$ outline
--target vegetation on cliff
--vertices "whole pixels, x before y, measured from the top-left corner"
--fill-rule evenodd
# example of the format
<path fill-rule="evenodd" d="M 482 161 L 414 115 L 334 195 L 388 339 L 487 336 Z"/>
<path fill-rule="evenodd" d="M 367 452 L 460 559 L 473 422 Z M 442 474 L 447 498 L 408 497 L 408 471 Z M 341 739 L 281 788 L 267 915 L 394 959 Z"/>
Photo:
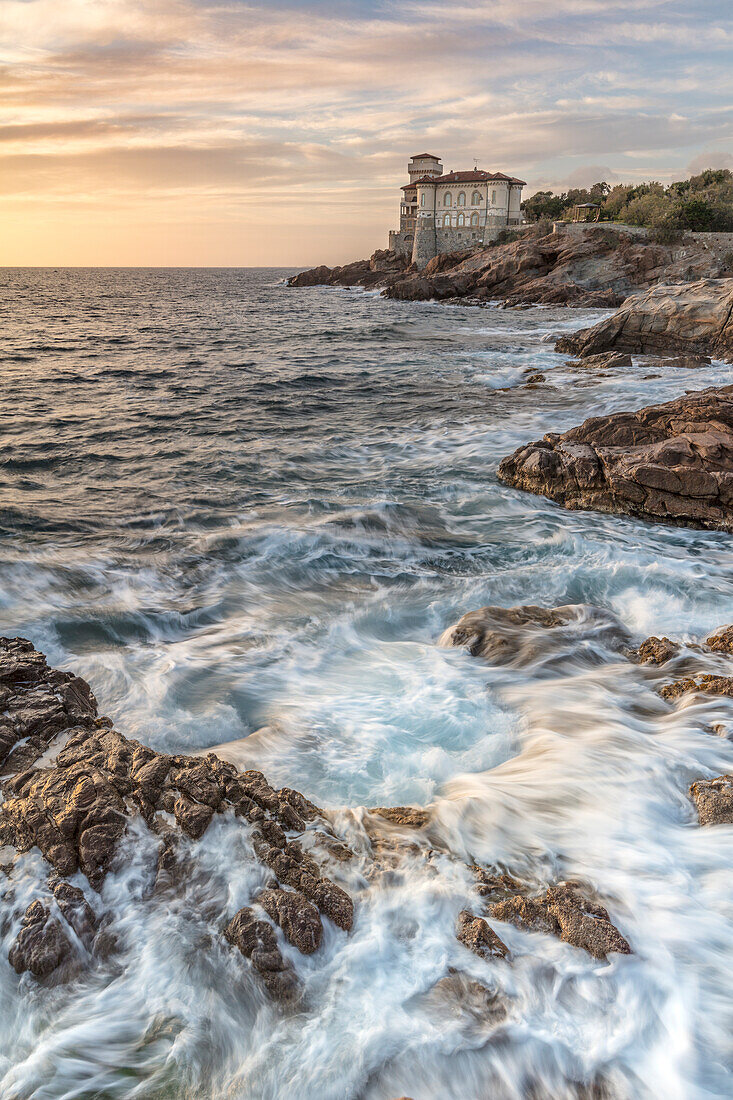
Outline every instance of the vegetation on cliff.
<path fill-rule="evenodd" d="M 528 220 L 561 219 L 576 205 L 594 203 L 601 207 L 600 219 L 654 229 L 664 237 L 687 231 L 733 232 L 733 173 L 727 169 L 707 169 L 698 175 L 667 185 L 653 181 L 635 185 L 619 184 L 612 187 L 604 181 L 594 183 L 590 189 L 575 189 L 559 194 L 548 191 L 538 191 L 521 205 Z"/>

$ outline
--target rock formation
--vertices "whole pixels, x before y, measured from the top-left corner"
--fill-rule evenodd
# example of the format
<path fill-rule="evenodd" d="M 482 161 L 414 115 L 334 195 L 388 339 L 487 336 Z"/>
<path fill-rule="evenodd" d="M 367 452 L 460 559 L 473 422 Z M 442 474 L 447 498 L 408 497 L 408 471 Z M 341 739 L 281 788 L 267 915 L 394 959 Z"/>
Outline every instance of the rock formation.
<path fill-rule="evenodd" d="M 537 932 L 554 934 L 564 941 L 582 949 L 599 959 L 605 959 L 609 953 L 632 954 L 628 943 L 611 922 L 606 908 L 585 899 L 572 884 L 561 883 L 550 888 L 542 895 L 534 897 L 514 896 L 491 906 L 490 913 L 495 920 L 513 923 L 522 928 Z"/>
<path fill-rule="evenodd" d="M 691 785 L 689 791 L 697 809 L 700 825 L 733 824 L 733 775 L 724 775 L 708 780 L 698 780 Z"/>
<path fill-rule="evenodd" d="M 329 830 L 320 810 L 294 789 L 274 790 L 259 771 L 242 771 L 210 754 L 205 757 L 161 754 L 115 731 L 109 718 L 98 717 L 95 698 L 84 680 L 48 667 L 45 658 L 26 640 L 0 638 L 0 696 L 4 710 L 0 732 L 4 762 L 0 819 L 0 843 L 23 853 L 36 846 L 52 870 L 46 894 L 28 905 L 9 957 L 15 970 L 44 978 L 79 960 L 80 947 L 90 955 L 103 953 L 110 945 L 83 891 L 65 880 L 80 871 L 96 893 L 117 859 L 119 843 L 134 816 L 140 816 L 161 839 L 159 878 L 165 883 L 175 879 L 176 849 L 181 838 L 200 839 L 217 813 L 231 812 L 250 826 L 255 856 L 273 873 L 275 883 L 252 900 L 281 928 L 286 938 L 304 954 L 314 953 L 322 940 L 322 914 L 348 933 L 354 921 L 354 904 L 346 892 L 322 874 L 318 865 L 288 833 L 304 833 L 307 820 Z M 273 927 L 246 907 L 228 921 L 222 913 L 223 936 L 249 958 L 271 992 L 291 996 L 295 983 L 279 951 Z"/>
<path fill-rule="evenodd" d="M 535 236 L 532 228 L 510 242 L 435 256 L 420 272 L 407 266 L 407 261 L 390 252 L 376 251 L 371 259 L 336 268 L 318 267 L 291 277 L 289 286 L 329 285 L 382 287 L 386 296 L 400 300 L 469 299 L 479 304 L 498 300 L 509 304 L 542 303 L 589 307 L 617 307 L 631 294 L 661 281 L 676 282 L 718 274 L 720 264 L 697 242 L 686 244 L 684 259 L 676 259 L 674 248 L 630 236 L 610 226 L 606 229 L 590 228 L 581 233 Z"/>
<path fill-rule="evenodd" d="M 698 365 L 694 357 L 711 355 L 720 358 L 733 358 L 733 279 L 703 279 L 678 285 L 658 285 L 629 297 L 615 314 L 591 328 L 560 338 L 556 343 L 556 350 L 586 357 L 609 351 L 661 355 L 673 353 L 693 359 L 690 365 Z M 676 365 L 688 365 L 682 358 Z"/>
<path fill-rule="evenodd" d="M 632 412 L 620 412 L 592 418 L 562 434 L 548 433 L 542 440 L 524 445 L 502 460 L 497 476 L 509 486 L 544 495 L 571 509 L 586 508 L 690 526 L 733 530 L 733 386 L 694 392 L 668 402 Z"/>

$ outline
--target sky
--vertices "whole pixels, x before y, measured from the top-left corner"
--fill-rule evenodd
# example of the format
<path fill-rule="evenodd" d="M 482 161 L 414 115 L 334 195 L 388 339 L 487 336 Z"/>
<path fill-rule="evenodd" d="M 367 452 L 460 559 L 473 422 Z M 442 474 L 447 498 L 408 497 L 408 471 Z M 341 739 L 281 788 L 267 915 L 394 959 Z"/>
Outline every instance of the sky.
<path fill-rule="evenodd" d="M 0 0 L 0 265 L 297 266 L 348 262 L 386 246 L 388 230 L 397 225 L 400 193 L 410 154 L 427 151 L 441 156 L 446 170 L 478 167 L 519 176 L 529 183 L 525 193 L 607 182 L 671 181 L 707 167 L 733 167 L 733 0 L 328 0 L 253 2 L 202 0 Z"/>

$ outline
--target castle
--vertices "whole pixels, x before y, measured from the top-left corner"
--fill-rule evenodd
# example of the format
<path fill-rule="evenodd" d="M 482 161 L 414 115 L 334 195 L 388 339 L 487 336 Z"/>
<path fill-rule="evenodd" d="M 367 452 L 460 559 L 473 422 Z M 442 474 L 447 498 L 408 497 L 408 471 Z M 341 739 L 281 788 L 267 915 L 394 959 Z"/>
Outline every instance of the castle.
<path fill-rule="evenodd" d="M 409 183 L 401 187 L 404 195 L 401 201 L 399 230 L 389 233 L 389 248 L 402 255 L 410 256 L 413 263 L 422 268 L 433 257 L 441 253 L 460 250 L 492 241 L 505 227 L 520 226 L 522 219 L 520 204 L 524 181 L 504 174 L 478 170 L 443 173 L 443 165 L 438 157 L 425 153 L 412 156 L 408 165 Z"/>

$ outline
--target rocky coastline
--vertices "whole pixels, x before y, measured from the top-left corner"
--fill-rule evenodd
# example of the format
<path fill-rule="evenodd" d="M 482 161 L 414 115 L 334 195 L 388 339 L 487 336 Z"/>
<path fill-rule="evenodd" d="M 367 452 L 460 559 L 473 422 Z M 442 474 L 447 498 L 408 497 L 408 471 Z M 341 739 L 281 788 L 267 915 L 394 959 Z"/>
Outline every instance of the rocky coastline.
<path fill-rule="evenodd" d="M 243 908 L 213 916 L 221 938 L 250 969 L 273 999 L 286 1005 L 304 994 L 282 944 L 289 944 L 304 956 L 317 955 L 327 922 L 347 937 L 358 920 L 359 901 L 338 884 L 340 866 L 359 858 L 364 865 L 368 890 L 369 865 L 385 857 L 397 862 L 405 845 L 430 857 L 443 843 L 433 827 L 430 807 L 376 807 L 365 815 L 367 850 L 357 856 L 335 826 L 333 816 L 292 788 L 274 789 L 260 771 L 241 771 L 214 755 L 162 754 L 116 732 L 110 719 L 100 715 L 91 687 L 78 676 L 52 669 L 28 640 L 3 638 L 0 642 L 1 826 L 4 930 L 15 929 L 7 960 L 17 973 L 46 984 L 72 980 L 80 969 L 102 965 L 118 951 L 114 909 L 106 907 L 102 892 L 106 877 L 119 871 L 123 837 L 135 834 L 135 821 L 155 839 L 157 852 L 151 872 L 151 895 L 162 902 L 175 896 L 196 865 L 196 846 L 216 815 L 226 814 L 246 832 L 253 862 L 266 870 L 267 882 Z M 733 677 L 720 668 L 733 657 L 733 626 L 719 631 L 685 653 L 670 639 L 649 638 L 636 648 L 616 617 L 597 608 L 573 605 L 564 607 L 489 607 L 467 614 L 445 634 L 440 644 L 467 648 L 474 657 L 519 668 L 581 629 L 630 662 L 661 669 L 660 697 L 673 707 L 692 694 L 733 693 Z M 454 933 L 461 944 L 484 960 L 511 964 L 512 954 L 500 936 L 502 924 L 555 937 L 599 959 L 633 951 L 590 884 L 528 882 L 500 867 L 472 864 L 476 904 L 459 912 Z M 702 826 L 733 822 L 733 777 L 725 775 L 693 781 L 689 793 Z M 15 873 L 30 850 L 37 850 L 47 865 L 46 885 L 23 907 L 15 896 Z M 669 680 L 666 668 L 688 672 L 682 680 Z"/>
<path fill-rule="evenodd" d="M 610 225 L 601 231 L 594 227 L 577 233 L 547 233 L 539 236 L 531 229 L 509 242 L 436 256 L 418 271 L 405 258 L 386 250 L 377 250 L 371 258 L 335 268 L 321 266 L 293 275 L 287 282 L 292 288 L 324 285 L 378 289 L 388 298 L 408 301 L 455 300 L 478 306 L 501 302 L 507 305 L 550 304 L 589 308 L 617 308 L 628 296 L 662 283 L 675 284 L 730 275 L 727 264 L 695 239 L 681 245 L 661 244 L 626 233 Z"/>

